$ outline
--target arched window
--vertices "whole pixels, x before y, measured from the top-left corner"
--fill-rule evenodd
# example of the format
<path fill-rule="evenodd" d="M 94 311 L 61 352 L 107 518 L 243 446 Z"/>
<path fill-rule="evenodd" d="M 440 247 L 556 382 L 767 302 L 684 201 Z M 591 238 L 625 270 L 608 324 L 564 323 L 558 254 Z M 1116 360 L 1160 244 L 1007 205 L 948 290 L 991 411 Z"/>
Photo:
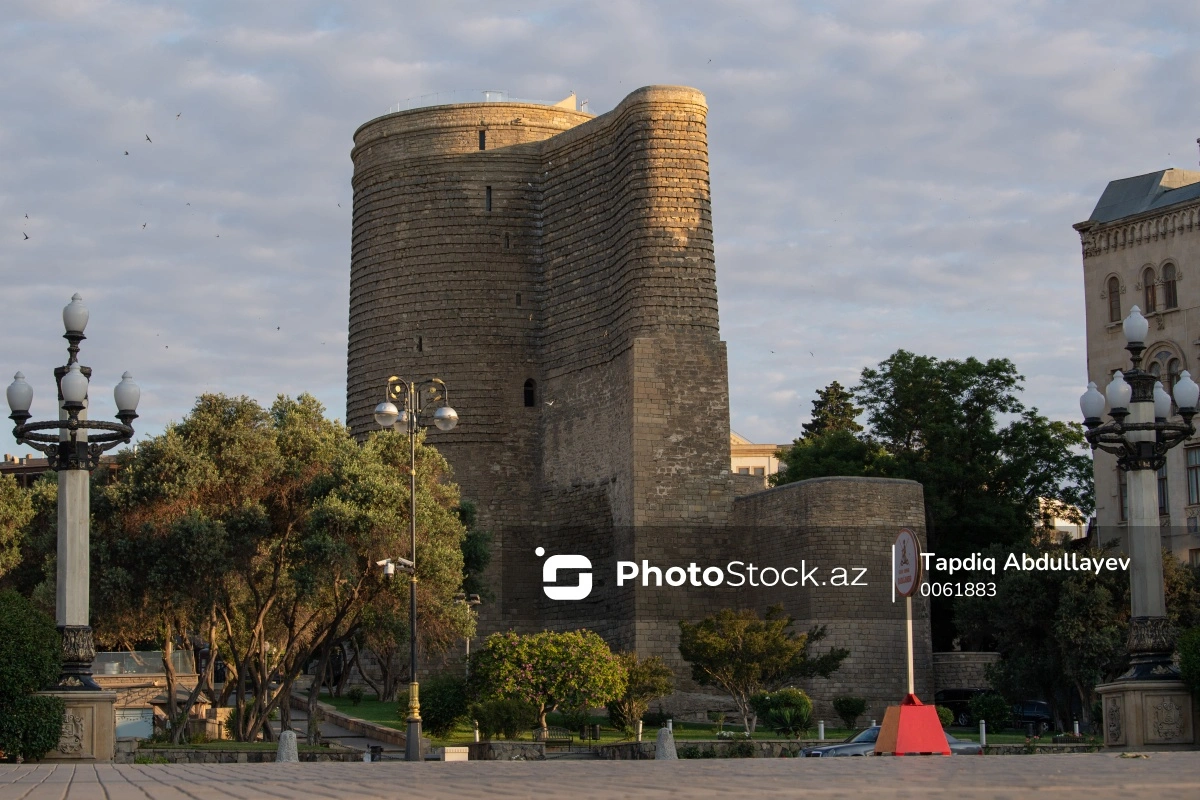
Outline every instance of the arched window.
<path fill-rule="evenodd" d="M 1169 393 L 1173 393 L 1173 389 L 1180 376 L 1183 367 L 1181 359 L 1173 350 L 1159 345 L 1151 349 L 1151 356 L 1146 369 L 1149 373 L 1162 382 L 1164 389 Z"/>
<path fill-rule="evenodd" d="M 527 379 L 524 385 L 524 407 L 534 407 L 536 404 L 536 382 L 532 379 Z"/>
<path fill-rule="evenodd" d="M 1120 286 L 1119 279 L 1115 276 L 1108 278 L 1107 287 L 1107 291 L 1109 307 L 1110 322 L 1120 322 L 1122 318 L 1121 314 L 1120 291 Z"/>
<path fill-rule="evenodd" d="M 1178 306 L 1176 282 L 1176 269 L 1174 264 L 1168 263 L 1162 267 L 1163 305 L 1165 309 L 1172 309 Z"/>
<path fill-rule="evenodd" d="M 1143 273 L 1142 278 L 1144 297 L 1144 306 L 1143 311 L 1146 313 L 1154 313 L 1157 309 L 1156 277 L 1153 268 L 1147 267 Z"/>

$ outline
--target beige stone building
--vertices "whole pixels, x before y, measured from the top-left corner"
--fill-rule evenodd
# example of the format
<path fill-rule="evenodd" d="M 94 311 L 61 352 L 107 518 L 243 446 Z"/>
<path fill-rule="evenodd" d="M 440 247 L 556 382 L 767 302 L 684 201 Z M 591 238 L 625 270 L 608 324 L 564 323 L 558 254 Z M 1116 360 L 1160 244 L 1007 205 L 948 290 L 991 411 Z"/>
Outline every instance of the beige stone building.
<path fill-rule="evenodd" d="M 734 474 L 766 478 L 781 470 L 782 464 L 777 455 L 780 450 L 789 445 L 765 444 L 753 443 L 735 432 L 730 431 L 731 469 Z"/>
<path fill-rule="evenodd" d="M 1160 376 L 1168 391 L 1183 369 L 1196 375 L 1200 366 L 1200 172 L 1168 169 L 1110 182 L 1089 218 L 1074 226 L 1081 237 L 1085 286 L 1088 377 L 1103 391 L 1115 370 L 1130 367 L 1121 322 L 1135 304 L 1151 323 L 1142 367 Z M 1200 563 L 1200 440 L 1194 438 L 1168 452 L 1166 466 L 1159 472 L 1159 498 L 1163 545 L 1184 562 Z M 1103 540 L 1123 537 L 1127 507 L 1124 478 L 1111 454 L 1095 452 L 1096 520 Z"/>

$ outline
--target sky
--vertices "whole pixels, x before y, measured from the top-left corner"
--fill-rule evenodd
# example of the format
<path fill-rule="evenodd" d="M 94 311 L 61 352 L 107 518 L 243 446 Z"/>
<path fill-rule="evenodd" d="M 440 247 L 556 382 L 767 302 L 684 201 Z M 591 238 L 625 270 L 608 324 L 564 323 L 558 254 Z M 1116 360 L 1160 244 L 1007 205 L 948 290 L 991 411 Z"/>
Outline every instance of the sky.
<path fill-rule="evenodd" d="M 682 83 L 707 95 L 712 198 L 722 338 L 728 343 L 732 428 L 754 442 L 785 443 L 799 434 L 817 390 L 834 380 L 853 386 L 861 371 L 901 348 L 941 358 L 1010 358 L 1025 378 L 1022 400 L 1054 419 L 1075 419 L 1086 378 L 1081 253 L 1072 224 L 1087 218 L 1107 181 L 1170 167 L 1195 168 L 1200 127 L 1200 4 L 1188 0 L 1079 6 L 1065 2 L 900 0 L 856 3 L 777 1 L 435 2 L 150 2 L 7 0 L 0 26 L 0 372 L 5 386 L 20 369 L 34 388 L 34 419 L 52 417 L 53 368 L 66 360 L 60 309 L 79 291 L 92 313 L 80 360 L 93 368 L 92 418 L 113 417 L 111 389 L 128 369 L 143 388 L 138 439 L 184 417 L 202 392 L 246 394 L 268 404 L 279 394 L 313 393 L 335 418 L 344 418 L 351 218 L 352 134 L 360 124 L 432 92 L 494 90 L 553 103 L 573 91 L 599 114 L 642 85 Z M 4 425 L 0 449 L 25 454 Z"/>

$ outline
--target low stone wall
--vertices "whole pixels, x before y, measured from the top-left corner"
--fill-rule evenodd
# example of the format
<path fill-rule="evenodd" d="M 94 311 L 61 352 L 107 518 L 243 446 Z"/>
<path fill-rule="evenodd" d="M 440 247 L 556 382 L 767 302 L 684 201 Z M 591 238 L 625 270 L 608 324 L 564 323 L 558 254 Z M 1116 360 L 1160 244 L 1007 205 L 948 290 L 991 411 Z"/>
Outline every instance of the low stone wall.
<path fill-rule="evenodd" d="M 600 745 L 593 748 L 593 752 L 601 759 L 612 760 L 654 760 L 656 752 L 656 741 L 644 741 L 642 742 L 625 742 L 607 745 Z"/>
<path fill-rule="evenodd" d="M 260 763 L 275 762 L 276 750 L 221 750 L 188 748 L 184 746 L 168 748 L 142 748 L 137 739 L 122 739 L 117 742 L 114 763 L 167 763 L 202 764 L 225 763 Z M 356 762 L 362 759 L 362 753 L 351 749 L 334 746 L 323 752 L 301 751 L 298 755 L 300 762 Z"/>
<path fill-rule="evenodd" d="M 487 742 L 469 743 L 469 760 L 476 761 L 482 760 L 495 761 L 545 761 L 545 748 L 543 743 L 537 742 L 520 742 L 498 741 L 496 742 Z"/>
<path fill-rule="evenodd" d="M 327 703 L 319 702 L 318 706 L 326 721 L 355 733 L 400 747 L 404 747 L 406 743 L 406 733 L 400 730 L 346 715 Z M 292 695 L 292 707 L 303 710 L 307 710 L 307 698 Z M 430 744 L 426 739 L 426 750 Z"/>
<path fill-rule="evenodd" d="M 833 744 L 833 741 L 802 740 L 702 740 L 696 741 L 676 740 L 676 748 L 679 758 L 724 758 L 737 757 L 763 758 L 796 757 L 804 747 Z M 609 760 L 634 760 L 655 759 L 656 745 L 654 741 L 638 742 L 624 742 L 594 747 L 593 751 L 599 758 Z"/>
<path fill-rule="evenodd" d="M 984 749 L 986 755 L 1031 755 L 1080 753 L 1097 752 L 1103 748 L 1098 744 L 1041 744 L 1035 745 L 1032 754 L 1024 745 L 1016 744 L 1006 744 L 1002 745 L 988 745 Z"/>

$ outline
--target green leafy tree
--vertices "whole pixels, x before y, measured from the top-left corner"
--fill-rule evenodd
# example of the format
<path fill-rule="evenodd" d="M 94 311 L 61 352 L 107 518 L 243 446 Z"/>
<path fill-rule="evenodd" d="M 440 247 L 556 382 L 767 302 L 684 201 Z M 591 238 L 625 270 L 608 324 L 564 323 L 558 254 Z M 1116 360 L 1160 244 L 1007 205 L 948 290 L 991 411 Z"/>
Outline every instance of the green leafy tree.
<path fill-rule="evenodd" d="M 61 667 L 61 643 L 53 620 L 12 589 L 0 592 L 0 750 L 23 759 L 39 759 L 58 744 L 65 708 L 63 700 L 59 698 L 35 695 L 34 692 L 53 686 Z"/>
<path fill-rule="evenodd" d="M 1014 548 L 1031 541 L 1047 510 L 1080 521 L 1093 510 L 1091 462 L 1080 425 L 1049 420 L 1023 405 L 1018 397 L 1023 379 L 1009 359 L 938 359 L 900 350 L 874 368 L 865 368 L 851 394 L 866 412 L 867 432 L 836 430 L 801 439 L 781 456 L 786 468 L 775 479 L 776 484 L 830 475 L 855 475 L 912 479 L 924 486 L 928 548 L 941 556 L 960 557 L 996 544 Z M 958 633 L 954 625 L 954 600 L 933 597 L 931 619 L 935 649 L 949 649 Z"/>
<path fill-rule="evenodd" d="M 862 431 L 863 427 L 856 422 L 856 418 L 862 413 L 863 409 L 852 404 L 853 397 L 838 381 L 834 381 L 826 387 L 817 391 L 817 399 L 812 402 L 811 421 L 802 425 L 803 439 L 836 431 L 844 431 L 855 433 Z"/>
<path fill-rule="evenodd" d="M 627 733 L 632 732 L 637 721 L 642 719 L 653 700 L 670 695 L 675 689 L 675 676 L 671 669 L 661 657 L 639 658 L 636 652 L 620 653 L 619 658 L 626 671 L 627 681 L 624 694 L 608 703 L 609 720 L 613 726 Z"/>
<path fill-rule="evenodd" d="M 696 623 L 681 621 L 680 654 L 691 666 L 692 677 L 698 684 L 718 686 L 732 696 L 748 731 L 753 731 L 755 718 L 749 699 L 759 692 L 777 690 L 800 679 L 816 676 L 829 677 L 849 654 L 849 650 L 834 648 L 816 657 L 810 657 L 809 648 L 825 636 L 825 626 L 812 627 L 807 634 L 796 634 L 791 628 L 795 619 L 783 613 L 782 605 L 770 608 L 763 617 L 753 610 L 734 611 L 726 608 Z"/>
<path fill-rule="evenodd" d="M 455 511 L 460 501 L 444 458 L 422 444 L 417 451 L 417 508 L 409 509 L 407 439 L 390 433 L 374 434 L 362 446 L 311 397 L 280 398 L 267 410 L 248 398 L 204 395 L 184 420 L 125 455 L 116 477 L 94 495 L 93 574 L 100 579 L 92 597 L 97 637 L 119 647 L 150 639 L 161 645 L 170 684 L 169 652 L 198 633 L 225 661 L 231 675 L 216 702 L 242 708 L 235 733 L 241 740 L 271 733 L 265 722 L 278 709 L 286 716 L 292 683 L 313 659 L 322 674 L 334 649 L 360 629 L 365 611 L 388 596 L 408 595 L 405 581 L 387 582 L 374 562 L 408 553 L 408 517 L 416 511 L 418 534 L 418 584 L 424 646 L 435 651 L 463 633 L 465 614 L 453 598 L 462 581 L 462 525 Z M 213 692 L 210 673 L 172 717 L 182 722 L 200 691 Z M 314 714 L 319 682 L 315 682 L 308 701 Z M 275 676 L 282 685 L 277 695 L 270 688 Z"/>
<path fill-rule="evenodd" d="M 459 721 L 465 718 L 468 712 L 468 694 L 465 680 L 460 675 L 443 673 L 423 682 L 420 687 L 421 715 L 424 729 L 437 738 L 445 739 L 452 733 Z M 407 718 L 407 706 L 399 706 L 398 711 L 401 718 Z"/>
<path fill-rule="evenodd" d="M 544 632 L 526 635 L 510 632 L 492 634 L 480 650 L 472 654 L 471 682 L 477 696 L 486 701 L 513 697 L 537 708 L 539 727 L 546 728 L 546 713 L 553 711 L 603 705 L 623 695 L 627 684 L 627 674 L 621 660 L 600 636 L 588 629 L 566 632 Z"/>
<path fill-rule="evenodd" d="M 804 691 L 791 687 L 787 687 L 774 692 L 765 692 L 757 693 L 750 698 L 750 704 L 756 715 L 760 719 L 775 733 L 782 736 L 801 738 L 812 726 L 812 714 L 813 708 L 811 700 Z"/>
<path fill-rule="evenodd" d="M 33 520 L 34 510 L 29 492 L 21 488 L 11 475 L 0 475 L 0 578 L 16 566 L 20 559 L 22 535 L 24 528 Z"/>

